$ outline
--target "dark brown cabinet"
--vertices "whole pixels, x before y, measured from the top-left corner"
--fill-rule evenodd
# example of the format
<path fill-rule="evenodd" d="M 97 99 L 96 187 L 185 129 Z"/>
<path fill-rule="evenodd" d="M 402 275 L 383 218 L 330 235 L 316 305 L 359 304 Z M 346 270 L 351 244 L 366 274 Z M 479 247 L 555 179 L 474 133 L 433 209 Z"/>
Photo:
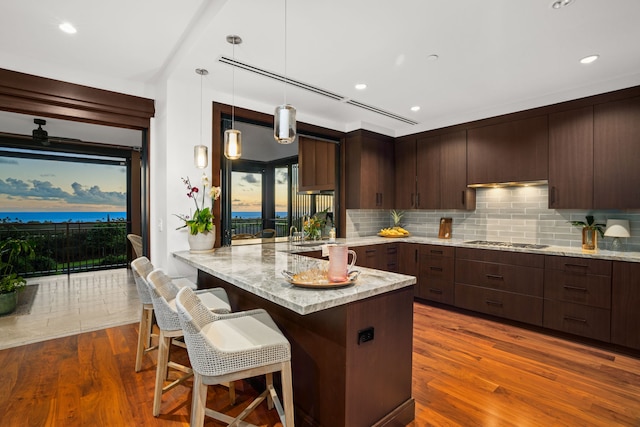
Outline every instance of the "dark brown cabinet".
<path fill-rule="evenodd" d="M 389 209 L 394 208 L 394 147 L 393 138 L 363 130 L 359 130 L 347 134 L 345 145 L 345 169 L 346 209 Z"/>
<path fill-rule="evenodd" d="M 593 209 L 594 172 L 593 167 L 594 162 L 593 115 L 593 107 L 589 106 L 584 108 L 556 113 L 549 115 L 549 190 L 548 194 L 549 208 L 556 209 Z"/>
<path fill-rule="evenodd" d="M 360 246 L 350 247 L 356 252 L 357 260 L 356 265 L 358 266 L 393 272 L 399 272 L 399 261 L 398 257 L 399 247 L 397 243 L 391 243 L 387 244 L 381 244 Z"/>
<path fill-rule="evenodd" d="M 554 256 L 546 256 L 545 261 L 544 302 L 544 315 L 543 326 L 552 329 L 609 342 L 610 337 L 611 297 L 611 278 L 612 262 L 607 260 Z"/>
<path fill-rule="evenodd" d="M 416 297 L 447 304 L 454 305 L 454 262 L 455 248 L 451 247 L 434 245 L 421 245 L 419 252 L 419 264 L 418 282 L 415 288 L 414 294 Z"/>
<path fill-rule="evenodd" d="M 466 145 L 466 131 L 462 130 L 441 135 L 424 136 L 418 139 L 412 138 L 400 138 L 396 143 L 396 193 L 395 208 L 400 209 L 475 209 L 475 190 L 466 187 L 467 150 Z"/>
<path fill-rule="evenodd" d="M 640 350 L 640 263 L 620 262 L 613 262 L 612 285 L 612 293 L 611 342 L 616 344 L 635 349 Z"/>
<path fill-rule="evenodd" d="M 422 246 L 421 244 L 413 243 L 403 243 L 398 244 L 399 248 L 398 259 L 399 269 L 399 273 L 418 277 L 418 263 L 419 251 Z"/>
<path fill-rule="evenodd" d="M 336 144 L 327 141 L 323 141 L 300 136 L 298 149 L 299 157 L 299 191 L 322 191 L 335 190 L 336 174 Z"/>
<path fill-rule="evenodd" d="M 454 298 L 455 306 L 492 315 L 541 326 L 543 318 L 543 301 L 544 255 L 465 248 L 457 248 L 455 259 L 455 279 Z"/>
<path fill-rule="evenodd" d="M 548 116 L 544 115 L 525 119 L 515 120 L 467 130 L 467 184 L 474 184 L 535 181 L 548 180 Z"/>
<path fill-rule="evenodd" d="M 598 209 L 627 209 L 640 208 L 640 97 L 594 105 L 594 161 L 593 165 L 594 183 L 593 208 Z"/>

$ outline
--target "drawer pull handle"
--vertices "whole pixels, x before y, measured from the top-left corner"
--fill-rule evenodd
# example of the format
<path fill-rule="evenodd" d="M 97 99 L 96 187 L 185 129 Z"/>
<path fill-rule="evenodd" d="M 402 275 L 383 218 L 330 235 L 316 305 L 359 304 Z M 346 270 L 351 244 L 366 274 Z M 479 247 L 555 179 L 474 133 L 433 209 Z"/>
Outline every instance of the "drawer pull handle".
<path fill-rule="evenodd" d="M 376 251 L 376 249 L 370 249 L 365 251 L 366 254 L 375 253 Z"/>
<path fill-rule="evenodd" d="M 578 318 L 571 316 L 564 316 L 564 320 L 577 322 L 582 323 L 587 323 L 587 321 L 586 319 Z"/>
<path fill-rule="evenodd" d="M 503 303 L 499 301 L 491 300 L 485 300 L 486 304 L 489 305 L 501 307 L 503 306 Z"/>
<path fill-rule="evenodd" d="M 441 250 L 431 250 L 429 251 L 433 254 L 439 254 L 439 255 L 443 254 L 443 251 Z"/>
<path fill-rule="evenodd" d="M 486 277 L 489 279 L 499 280 L 503 280 L 505 278 L 501 275 L 486 274 Z"/>
<path fill-rule="evenodd" d="M 430 293 L 438 294 L 442 294 L 444 292 L 441 289 L 431 288 L 429 290 Z"/>
<path fill-rule="evenodd" d="M 563 285 L 564 289 L 568 290 L 573 291 L 587 292 L 587 288 L 583 287 L 579 287 L 575 286 Z"/>
<path fill-rule="evenodd" d="M 436 267 L 432 266 L 431 265 L 430 270 L 435 271 L 443 272 L 443 268 L 441 267 Z"/>
<path fill-rule="evenodd" d="M 569 263 L 564 263 L 565 267 L 570 268 L 579 268 L 588 269 L 588 265 L 577 264 Z"/>

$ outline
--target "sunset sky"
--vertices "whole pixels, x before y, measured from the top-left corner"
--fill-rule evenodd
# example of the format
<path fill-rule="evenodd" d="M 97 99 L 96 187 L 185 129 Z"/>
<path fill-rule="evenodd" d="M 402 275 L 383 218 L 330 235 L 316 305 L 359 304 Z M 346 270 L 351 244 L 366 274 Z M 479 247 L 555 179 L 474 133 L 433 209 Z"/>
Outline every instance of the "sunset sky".
<path fill-rule="evenodd" d="M 256 173 L 232 172 L 232 211 L 237 212 L 261 212 L 262 184 L 262 176 Z M 278 169 L 276 175 L 276 212 L 287 212 L 287 182 L 286 169 Z"/>
<path fill-rule="evenodd" d="M 86 164 L 75 162 L 32 159 L 0 156 L 0 211 L 9 212 L 66 211 L 70 212 L 79 211 L 116 212 L 126 211 L 126 167 L 117 165 Z"/>

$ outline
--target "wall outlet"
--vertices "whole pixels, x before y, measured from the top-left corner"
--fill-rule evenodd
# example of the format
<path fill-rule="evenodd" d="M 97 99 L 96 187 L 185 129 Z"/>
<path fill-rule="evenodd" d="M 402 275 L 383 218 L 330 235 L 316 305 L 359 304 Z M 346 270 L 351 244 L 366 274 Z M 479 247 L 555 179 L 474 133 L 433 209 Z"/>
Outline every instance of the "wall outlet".
<path fill-rule="evenodd" d="M 358 331 L 358 345 L 359 345 L 365 342 L 372 341 L 374 338 L 374 327 L 370 327 L 365 329 Z"/>

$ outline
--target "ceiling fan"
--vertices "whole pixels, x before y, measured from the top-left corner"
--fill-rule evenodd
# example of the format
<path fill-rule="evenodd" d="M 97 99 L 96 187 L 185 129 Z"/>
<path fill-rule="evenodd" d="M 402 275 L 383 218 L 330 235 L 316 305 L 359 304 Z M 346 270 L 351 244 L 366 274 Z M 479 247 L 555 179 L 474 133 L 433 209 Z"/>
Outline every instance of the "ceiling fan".
<path fill-rule="evenodd" d="M 46 125 L 46 120 L 37 118 L 34 118 L 34 122 L 38 127 L 32 130 L 31 136 L 25 135 L 0 132 L 0 139 L 7 141 L 11 140 L 15 141 L 18 140 L 26 142 L 28 141 L 32 141 L 46 147 L 50 146 L 52 142 L 65 143 L 83 142 L 82 140 L 73 138 L 57 137 L 50 137 L 47 131 L 41 127 Z"/>

